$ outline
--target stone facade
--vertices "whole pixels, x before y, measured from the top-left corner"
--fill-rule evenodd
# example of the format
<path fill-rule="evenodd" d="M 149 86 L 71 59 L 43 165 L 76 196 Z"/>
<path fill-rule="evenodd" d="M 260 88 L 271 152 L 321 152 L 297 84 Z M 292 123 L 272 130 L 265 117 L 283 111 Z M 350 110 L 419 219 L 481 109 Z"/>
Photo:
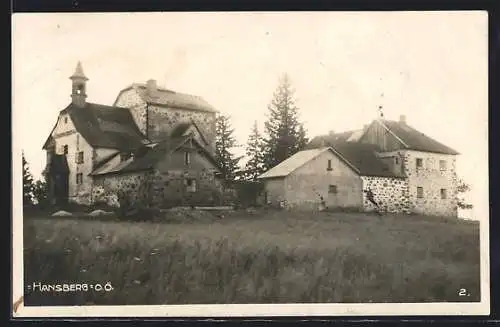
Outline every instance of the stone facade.
<path fill-rule="evenodd" d="M 410 203 L 408 184 L 407 180 L 404 178 L 378 177 L 370 176 L 362 176 L 363 186 L 363 190 L 371 189 L 374 195 L 374 199 L 379 205 L 383 212 L 400 213 L 409 213 Z M 372 211 L 376 209 L 374 205 L 368 200 L 365 192 L 363 192 L 363 209 L 366 211 Z"/>
<path fill-rule="evenodd" d="M 121 92 L 120 93 L 115 101 L 114 106 L 119 107 L 128 108 L 130 111 L 135 122 L 139 129 L 143 134 L 147 136 L 147 117 L 146 104 L 141 98 L 135 89 L 132 87 L 128 89 Z"/>
<path fill-rule="evenodd" d="M 191 110 L 171 108 L 149 105 L 148 110 L 149 129 L 148 136 L 151 140 L 161 140 L 169 137 L 174 128 L 179 124 L 184 123 L 189 123 L 192 119 L 197 125 L 212 148 L 215 148 L 216 124 L 216 118 L 215 113 Z"/>
<path fill-rule="evenodd" d="M 111 175 L 99 176 L 94 176 L 94 184 L 92 190 L 92 203 L 104 203 L 111 206 L 119 206 L 119 198 L 120 191 L 127 195 L 132 202 L 134 203 L 142 199 L 143 194 L 145 194 L 144 185 L 146 178 L 146 173 L 134 173 L 130 174 Z"/>
<path fill-rule="evenodd" d="M 135 89 L 133 87 L 120 93 L 114 105 L 120 107 L 129 108 L 135 121 L 139 128 L 150 140 L 154 142 L 163 140 L 169 137 L 174 129 L 179 124 L 194 121 L 200 129 L 204 137 L 212 148 L 215 148 L 216 124 L 216 113 L 194 110 L 177 108 L 147 104 L 142 100 Z"/>
<path fill-rule="evenodd" d="M 457 200 L 457 190 L 456 157 L 453 155 L 439 154 L 407 150 L 403 151 L 405 171 L 408 181 L 409 190 L 410 208 L 411 212 L 416 213 L 430 215 L 456 217 L 458 213 Z M 419 167 L 417 167 L 417 159 L 419 162 Z"/>

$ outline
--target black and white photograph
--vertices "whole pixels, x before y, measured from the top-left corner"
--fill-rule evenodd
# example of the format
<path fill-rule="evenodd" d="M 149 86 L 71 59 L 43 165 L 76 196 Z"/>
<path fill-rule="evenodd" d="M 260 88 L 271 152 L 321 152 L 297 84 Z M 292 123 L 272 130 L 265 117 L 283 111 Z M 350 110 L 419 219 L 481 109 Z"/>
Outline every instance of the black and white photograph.
<path fill-rule="evenodd" d="M 391 315 L 489 315 L 488 36 L 488 12 L 479 11 L 336 11 L 332 12 L 202 12 L 20 13 L 12 15 L 13 282 L 13 317 L 179 317 Z"/>

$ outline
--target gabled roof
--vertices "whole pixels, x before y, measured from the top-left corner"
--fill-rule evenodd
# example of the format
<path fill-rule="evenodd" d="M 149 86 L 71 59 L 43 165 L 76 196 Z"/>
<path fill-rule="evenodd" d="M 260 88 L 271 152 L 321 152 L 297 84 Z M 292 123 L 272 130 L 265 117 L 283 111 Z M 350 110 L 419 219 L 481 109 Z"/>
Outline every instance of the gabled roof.
<path fill-rule="evenodd" d="M 113 173 L 124 173 L 142 171 L 153 169 L 156 163 L 166 156 L 172 153 L 189 140 L 192 140 L 193 142 L 204 155 L 218 168 L 217 163 L 212 155 L 190 135 L 173 137 L 151 146 L 145 146 L 136 151 L 132 157 L 115 165 L 111 166 L 103 164 L 96 168 L 90 175 L 105 175 Z M 120 154 L 116 154 L 114 157 Z"/>
<path fill-rule="evenodd" d="M 445 145 L 422 133 L 410 126 L 405 122 L 386 120 L 380 120 L 379 122 L 384 125 L 395 135 L 405 143 L 406 149 L 427 152 L 456 155 L 459 154 L 457 151 Z"/>
<path fill-rule="evenodd" d="M 60 112 L 61 115 L 67 113 L 70 117 L 76 129 L 89 144 L 93 147 L 97 147 L 117 149 L 121 150 L 138 148 L 149 142 L 136 125 L 130 112 L 127 108 L 122 108 L 90 103 L 86 103 L 85 107 L 79 107 L 72 103 Z M 50 135 L 43 148 L 46 149 L 50 142 Z"/>
<path fill-rule="evenodd" d="M 269 170 L 258 177 L 260 179 L 285 177 L 319 155 L 326 151 L 330 151 L 335 155 L 355 172 L 359 175 L 364 176 L 395 177 L 405 177 L 401 174 L 398 174 L 391 171 L 390 167 L 377 156 L 376 152 L 379 150 L 377 146 L 355 142 L 348 142 L 341 139 L 328 143 L 326 147 L 313 148 L 299 152 Z"/>
<path fill-rule="evenodd" d="M 157 87 L 157 88 L 153 95 L 149 94 L 146 84 L 135 83 L 119 92 L 118 98 L 122 93 L 131 89 L 137 90 L 136 91 L 143 101 L 149 104 L 185 109 L 209 112 L 217 112 L 217 110 L 206 101 L 202 97 L 174 91 Z"/>
<path fill-rule="evenodd" d="M 283 177 L 287 176 L 294 171 L 313 159 L 318 156 L 322 153 L 329 150 L 329 148 L 316 148 L 298 152 L 267 171 L 259 176 L 258 177 L 259 179 Z"/>
<path fill-rule="evenodd" d="M 332 148 L 353 166 L 357 169 L 359 174 L 363 176 L 394 177 L 404 177 L 404 175 L 393 172 L 388 165 L 377 156 L 377 154 L 380 150 L 376 145 L 360 143 L 358 142 L 349 142 L 341 140 L 337 140 L 329 144 Z"/>

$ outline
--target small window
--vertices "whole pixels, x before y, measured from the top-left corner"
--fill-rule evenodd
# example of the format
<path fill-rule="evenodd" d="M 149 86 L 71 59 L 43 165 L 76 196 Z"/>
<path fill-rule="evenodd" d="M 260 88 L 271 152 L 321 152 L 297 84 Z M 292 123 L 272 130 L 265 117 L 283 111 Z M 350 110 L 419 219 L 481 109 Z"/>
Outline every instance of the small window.
<path fill-rule="evenodd" d="M 187 179 L 185 180 L 186 188 L 187 192 L 196 192 L 196 180 L 194 179 Z"/>
<path fill-rule="evenodd" d="M 398 165 L 399 163 L 399 158 L 397 157 L 395 157 L 395 164 Z"/>
<path fill-rule="evenodd" d="M 77 162 L 78 164 L 82 164 L 84 161 L 84 153 L 85 152 L 81 151 L 79 153 L 78 151 L 77 158 Z"/>
<path fill-rule="evenodd" d="M 68 122 L 68 118 L 66 115 L 64 118 L 64 123 L 66 124 Z"/>
<path fill-rule="evenodd" d="M 447 164 L 446 160 L 440 160 L 439 163 L 440 170 L 446 170 L 447 168 Z"/>
<path fill-rule="evenodd" d="M 425 197 L 423 195 L 423 187 L 417 187 L 417 198 L 421 198 Z"/>
<path fill-rule="evenodd" d="M 416 168 L 422 168 L 423 166 L 423 159 L 421 158 L 416 158 Z"/>
<path fill-rule="evenodd" d="M 185 165 L 189 165 L 190 163 L 190 154 L 187 150 L 184 154 L 184 157 Z"/>
<path fill-rule="evenodd" d="M 127 153 L 121 153 L 120 156 L 120 161 L 122 162 L 127 160 L 131 157 L 131 153 L 125 152 Z"/>
<path fill-rule="evenodd" d="M 446 199 L 447 197 L 447 191 L 446 189 L 442 189 L 440 190 L 441 198 L 442 199 Z"/>
<path fill-rule="evenodd" d="M 330 171 L 332 170 L 332 161 L 329 159 L 327 163 L 327 170 Z"/>
<path fill-rule="evenodd" d="M 329 185 L 329 189 L 328 192 L 332 194 L 337 194 L 337 185 Z"/>
<path fill-rule="evenodd" d="M 76 176 L 76 183 L 78 184 L 82 184 L 83 180 L 83 174 L 81 173 L 77 173 Z"/>
<path fill-rule="evenodd" d="M 63 154 L 66 155 L 68 154 L 68 145 L 64 145 L 63 148 Z"/>

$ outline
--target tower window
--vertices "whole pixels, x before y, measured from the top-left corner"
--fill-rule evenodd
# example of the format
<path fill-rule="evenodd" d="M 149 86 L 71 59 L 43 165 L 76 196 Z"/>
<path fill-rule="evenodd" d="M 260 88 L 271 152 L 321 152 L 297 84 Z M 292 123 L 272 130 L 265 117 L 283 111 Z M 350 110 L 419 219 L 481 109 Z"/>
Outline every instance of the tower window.
<path fill-rule="evenodd" d="M 81 151 L 79 153 L 78 151 L 77 158 L 77 162 L 78 164 L 82 164 L 84 161 L 84 153 L 85 152 Z"/>
<path fill-rule="evenodd" d="M 190 163 L 190 154 L 187 150 L 184 154 L 184 159 L 185 165 L 189 165 Z"/>

